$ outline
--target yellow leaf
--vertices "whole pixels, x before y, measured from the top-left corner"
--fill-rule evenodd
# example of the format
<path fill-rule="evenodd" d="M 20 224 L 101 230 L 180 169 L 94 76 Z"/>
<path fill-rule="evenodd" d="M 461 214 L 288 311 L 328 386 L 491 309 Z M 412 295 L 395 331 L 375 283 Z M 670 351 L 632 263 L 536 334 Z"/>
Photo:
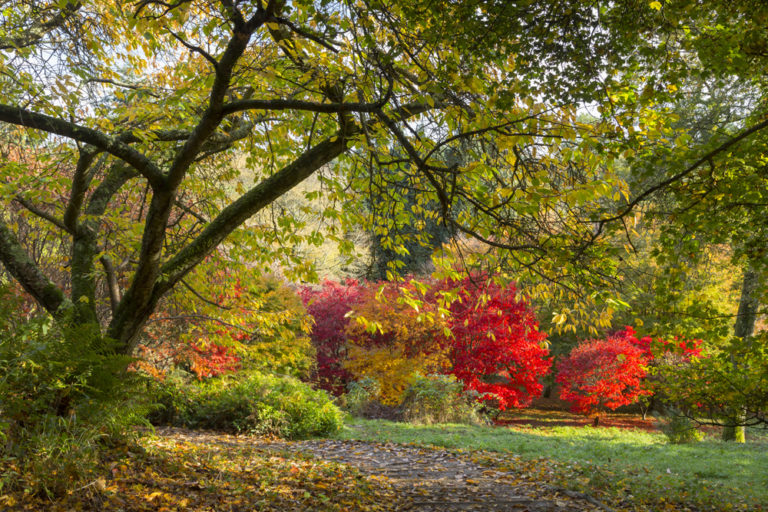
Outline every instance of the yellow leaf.
<path fill-rule="evenodd" d="M 144 496 L 147 501 L 152 501 L 156 498 L 161 496 L 164 494 L 160 491 L 156 491 L 152 493 Z"/>
<path fill-rule="evenodd" d="M 649 4 L 649 5 L 652 9 L 660 11 L 662 6 L 661 2 L 657 1 L 654 1 Z"/>

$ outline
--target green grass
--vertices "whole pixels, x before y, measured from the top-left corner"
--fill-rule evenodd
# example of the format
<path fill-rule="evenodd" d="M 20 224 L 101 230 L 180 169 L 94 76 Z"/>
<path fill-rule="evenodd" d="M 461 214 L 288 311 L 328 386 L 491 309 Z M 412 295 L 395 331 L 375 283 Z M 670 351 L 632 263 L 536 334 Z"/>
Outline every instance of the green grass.
<path fill-rule="evenodd" d="M 712 440 L 686 445 L 668 445 L 663 434 L 630 429 L 556 426 L 540 428 L 518 428 L 454 425 L 422 426 L 377 420 L 373 421 L 355 419 L 350 421 L 338 436 L 343 439 L 413 443 L 460 449 L 483 450 L 518 455 L 522 461 L 536 461 L 552 470 L 553 478 L 561 485 L 599 495 L 615 503 L 632 496 L 631 502 L 656 510 L 666 503 L 688 504 L 707 510 L 767 510 L 768 498 L 768 444 L 762 436 L 759 441 L 741 445 Z"/>

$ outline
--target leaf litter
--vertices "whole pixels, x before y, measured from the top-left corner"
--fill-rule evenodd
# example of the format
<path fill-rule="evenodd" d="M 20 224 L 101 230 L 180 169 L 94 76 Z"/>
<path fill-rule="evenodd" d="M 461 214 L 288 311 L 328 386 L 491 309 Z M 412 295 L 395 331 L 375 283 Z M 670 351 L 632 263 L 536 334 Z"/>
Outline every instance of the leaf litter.
<path fill-rule="evenodd" d="M 605 493 L 592 495 L 577 490 L 579 474 L 570 474 L 550 460 L 526 460 L 514 455 L 481 451 L 453 450 L 415 445 L 322 439 L 303 441 L 289 441 L 169 428 L 162 428 L 141 440 L 142 450 L 116 449 L 105 465 L 104 474 L 86 486 L 55 500 L 21 494 L 0 494 L 0 510 L 49 510 L 54 512 L 75 510 L 193 512 L 244 511 L 416 511 L 423 512 L 484 511 L 576 512 L 648 510 L 628 496 L 607 487 Z M 698 509 L 667 502 L 660 510 L 681 511 Z"/>

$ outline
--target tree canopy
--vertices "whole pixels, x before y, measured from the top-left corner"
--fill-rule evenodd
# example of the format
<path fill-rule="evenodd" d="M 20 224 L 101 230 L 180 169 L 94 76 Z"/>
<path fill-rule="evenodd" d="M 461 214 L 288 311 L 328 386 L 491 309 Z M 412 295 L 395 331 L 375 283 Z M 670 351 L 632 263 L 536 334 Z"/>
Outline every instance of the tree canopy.
<path fill-rule="evenodd" d="M 45 310 L 61 320 L 101 324 L 103 333 L 130 353 L 142 328 L 165 295 L 213 253 L 266 266 L 275 262 L 301 276 L 313 271 L 291 248 L 298 243 L 320 244 L 327 237 L 348 248 L 344 230 L 361 223 L 374 227 L 378 241 L 394 235 L 363 206 L 384 189 L 394 224 L 442 223 L 459 241 L 478 240 L 491 250 L 472 249 L 486 264 L 510 268 L 534 295 L 546 288 L 552 300 L 577 298 L 570 310 L 554 314 L 557 323 L 588 318 L 590 309 L 603 309 L 596 322 L 606 328 L 616 303 L 596 285 L 616 280 L 622 249 L 605 234 L 629 232 L 627 222 L 637 206 L 671 185 L 687 183 L 708 165 L 713 168 L 768 126 L 761 112 L 766 60 L 761 25 L 767 10 L 760 2 L 715 2 L 705 8 L 692 1 L 646 2 L 474 1 L 454 2 L 181 0 L 176 1 L 29 0 L 4 4 L 0 34 L 0 63 L 2 140 L 0 258 L 5 268 Z M 667 106 L 691 79 L 731 78 L 755 88 L 760 98 L 731 132 L 698 144 L 674 132 Z M 319 175 L 319 188 L 304 193 L 322 226 L 308 226 L 296 212 L 269 209 L 277 200 L 312 175 Z M 661 153 L 669 165 L 662 174 L 649 175 L 631 190 L 622 173 Z"/>

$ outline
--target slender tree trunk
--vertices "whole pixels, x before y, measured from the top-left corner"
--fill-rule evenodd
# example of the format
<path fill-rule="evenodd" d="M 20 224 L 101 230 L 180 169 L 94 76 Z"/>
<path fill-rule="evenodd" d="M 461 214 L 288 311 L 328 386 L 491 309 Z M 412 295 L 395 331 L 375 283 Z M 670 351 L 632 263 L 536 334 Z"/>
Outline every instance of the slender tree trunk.
<path fill-rule="evenodd" d="M 745 345 L 751 343 L 751 338 L 754 332 L 758 306 L 757 293 L 759 275 L 751 265 L 747 265 L 744 272 L 741 296 L 736 320 L 734 328 L 734 333 L 736 337 L 741 339 L 741 343 Z M 724 427 L 722 435 L 722 439 L 726 441 L 732 441 L 741 443 L 745 442 L 745 426 L 734 425 Z M 735 372 L 739 371 L 740 363 L 736 357 L 732 356 L 732 365 Z M 733 419 L 735 424 L 742 420 L 742 415 L 738 414 Z"/>

